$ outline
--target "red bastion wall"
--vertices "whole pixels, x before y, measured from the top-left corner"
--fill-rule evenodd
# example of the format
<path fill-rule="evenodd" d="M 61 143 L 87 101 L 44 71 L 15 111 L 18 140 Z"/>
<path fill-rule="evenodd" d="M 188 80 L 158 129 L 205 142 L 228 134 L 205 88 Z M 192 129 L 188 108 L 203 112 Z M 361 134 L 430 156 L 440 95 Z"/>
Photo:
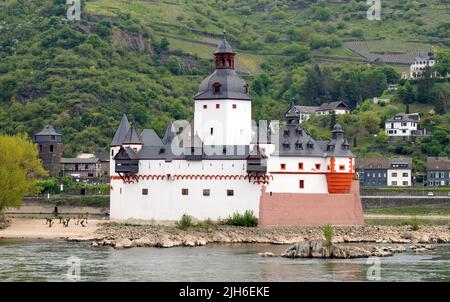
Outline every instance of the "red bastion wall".
<path fill-rule="evenodd" d="M 364 225 L 364 217 L 359 192 L 359 180 L 353 180 L 351 189 L 349 193 L 338 193 L 334 194 L 322 193 L 318 194 L 306 193 L 274 193 L 266 192 L 266 187 L 263 186 L 260 202 L 259 225 L 265 226 L 272 225 L 298 225 L 313 226 L 329 224 L 336 225 Z"/>

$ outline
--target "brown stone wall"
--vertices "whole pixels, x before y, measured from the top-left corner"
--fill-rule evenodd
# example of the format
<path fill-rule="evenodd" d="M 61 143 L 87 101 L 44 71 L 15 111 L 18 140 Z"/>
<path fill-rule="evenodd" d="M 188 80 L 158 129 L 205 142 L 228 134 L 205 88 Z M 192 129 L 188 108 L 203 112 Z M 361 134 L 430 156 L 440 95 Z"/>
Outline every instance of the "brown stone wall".
<path fill-rule="evenodd" d="M 336 194 L 315 194 L 293 193 L 274 193 L 266 192 L 264 186 L 260 201 L 259 225 L 267 226 L 268 225 L 305 225 L 312 226 L 323 225 L 329 223 L 333 225 L 364 225 L 364 219 L 361 202 L 359 194 L 359 180 L 353 180 L 351 191 L 347 194 L 340 193 Z"/>

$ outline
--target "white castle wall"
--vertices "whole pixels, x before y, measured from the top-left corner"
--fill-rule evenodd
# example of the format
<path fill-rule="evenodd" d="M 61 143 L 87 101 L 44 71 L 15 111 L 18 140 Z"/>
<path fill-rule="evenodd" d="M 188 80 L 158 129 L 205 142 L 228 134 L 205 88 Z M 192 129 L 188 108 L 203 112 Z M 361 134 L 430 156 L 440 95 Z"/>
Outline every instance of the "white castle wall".
<path fill-rule="evenodd" d="M 326 173 L 326 159 L 321 157 L 279 157 L 273 156 L 268 162 L 268 173 L 276 172 L 272 174 L 273 178 L 268 185 L 266 190 L 267 192 L 282 193 L 328 193 L 325 171 Z M 300 188 L 300 180 L 304 180 L 304 188 Z M 303 170 L 299 169 L 299 162 L 303 162 Z M 281 164 L 285 164 L 286 166 L 285 170 L 281 170 Z M 320 169 L 316 169 L 316 164 L 320 164 Z"/>
<path fill-rule="evenodd" d="M 247 210 L 252 210 L 255 215 L 259 215 L 259 202 L 261 190 L 261 186 L 248 181 L 247 179 L 237 180 L 226 179 L 220 180 L 174 179 L 173 175 L 246 175 L 246 161 L 219 160 L 198 162 L 181 160 L 174 160 L 173 162 L 141 160 L 139 175 L 166 175 L 165 179 L 161 180 L 141 180 L 132 184 L 124 184 L 121 179 L 111 179 L 111 218 L 116 219 L 173 220 L 179 220 L 183 214 L 188 214 L 198 219 L 203 220 L 209 218 L 216 220 L 226 218 L 236 212 L 243 213 Z M 210 196 L 203 196 L 203 189 L 210 189 Z M 234 196 L 227 196 L 227 189 L 234 190 Z M 189 189 L 188 195 L 182 195 L 182 189 Z M 142 189 L 148 189 L 148 195 L 142 195 Z M 166 178 L 170 174 L 170 181 Z"/>
<path fill-rule="evenodd" d="M 251 140 L 251 102 L 240 100 L 195 100 L 194 127 L 194 132 L 208 145 L 248 145 Z M 214 128 L 213 136 L 210 133 L 210 128 Z M 221 108 L 216 108 L 217 103 Z M 237 105 L 234 110 L 233 105 Z M 206 104 L 206 109 L 203 108 Z"/>
<path fill-rule="evenodd" d="M 255 184 L 247 179 L 234 180 L 230 179 L 175 179 L 175 175 L 247 175 L 245 160 L 207 160 L 197 161 L 175 160 L 168 162 L 164 160 L 140 160 L 138 175 L 156 175 L 165 176 L 162 180 L 141 179 L 137 182 L 124 184 L 121 179 L 117 179 L 118 174 L 112 173 L 111 188 L 111 219 L 178 220 L 184 214 L 188 214 L 198 219 L 202 220 L 210 218 L 214 220 L 226 218 L 236 212 L 243 213 L 247 210 L 251 210 L 258 217 L 261 191 L 261 185 Z M 330 164 L 330 158 L 324 157 L 279 157 L 275 156 L 268 159 L 268 173 L 273 177 L 267 186 L 266 192 L 281 193 L 328 193 L 326 173 Z M 335 158 L 336 171 L 344 173 L 350 171 L 350 159 L 347 157 Z M 210 196 L 203 196 L 203 189 L 210 189 Z M 227 196 L 227 189 L 234 190 L 234 196 Z M 182 195 L 182 189 L 189 189 L 188 195 Z M 300 188 L 299 184 L 300 180 L 304 180 L 304 188 Z M 141 194 L 143 189 L 148 189 L 148 195 Z M 303 162 L 303 170 L 299 170 L 299 162 Z M 344 165 L 345 170 L 339 170 L 339 165 Z M 286 164 L 285 170 L 281 170 L 281 164 Z M 114 160 L 110 171 L 114 171 Z M 320 164 L 320 168 L 316 169 L 316 164 Z M 116 154 L 118 148 L 113 148 Z"/>

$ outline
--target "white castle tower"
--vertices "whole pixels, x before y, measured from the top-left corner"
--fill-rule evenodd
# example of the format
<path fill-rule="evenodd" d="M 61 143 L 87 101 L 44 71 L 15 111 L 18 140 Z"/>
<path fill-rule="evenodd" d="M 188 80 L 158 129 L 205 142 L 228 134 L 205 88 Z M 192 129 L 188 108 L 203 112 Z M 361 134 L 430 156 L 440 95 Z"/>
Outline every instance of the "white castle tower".
<path fill-rule="evenodd" d="M 206 145 L 227 146 L 240 146 L 249 145 L 251 141 L 251 98 L 248 93 L 248 86 L 245 80 L 241 79 L 237 74 L 235 70 L 235 55 L 224 34 L 222 42 L 219 45 L 215 54 L 215 71 L 209 76 L 203 80 L 195 97 L 194 130 Z"/>

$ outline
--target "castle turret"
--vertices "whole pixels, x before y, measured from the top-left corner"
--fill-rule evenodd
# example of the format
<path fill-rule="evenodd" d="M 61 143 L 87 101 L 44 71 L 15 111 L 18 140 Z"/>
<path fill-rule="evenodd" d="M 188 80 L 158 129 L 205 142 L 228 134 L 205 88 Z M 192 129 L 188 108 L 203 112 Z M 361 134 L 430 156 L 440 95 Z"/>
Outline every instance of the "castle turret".
<path fill-rule="evenodd" d="M 39 157 L 42 162 L 44 169 L 49 172 L 49 176 L 54 177 L 58 177 L 60 173 L 61 162 L 62 152 L 62 136 L 55 131 L 54 127 L 50 125 L 46 125 L 42 130 L 34 135 L 34 140 L 38 145 Z"/>
<path fill-rule="evenodd" d="M 114 174 L 115 168 L 115 162 L 114 158 L 120 149 L 125 138 L 130 128 L 130 124 L 126 115 L 124 113 L 121 120 L 121 121 L 117 130 L 110 145 L 110 170 L 111 175 Z"/>
<path fill-rule="evenodd" d="M 207 145 L 249 145 L 251 140 L 251 98 L 248 93 L 248 86 L 245 80 L 239 77 L 235 70 L 235 54 L 227 40 L 225 33 L 223 38 L 214 54 L 215 58 L 215 71 L 209 76 L 203 80 L 195 97 L 194 129 L 194 133 L 198 133 L 200 139 Z"/>

